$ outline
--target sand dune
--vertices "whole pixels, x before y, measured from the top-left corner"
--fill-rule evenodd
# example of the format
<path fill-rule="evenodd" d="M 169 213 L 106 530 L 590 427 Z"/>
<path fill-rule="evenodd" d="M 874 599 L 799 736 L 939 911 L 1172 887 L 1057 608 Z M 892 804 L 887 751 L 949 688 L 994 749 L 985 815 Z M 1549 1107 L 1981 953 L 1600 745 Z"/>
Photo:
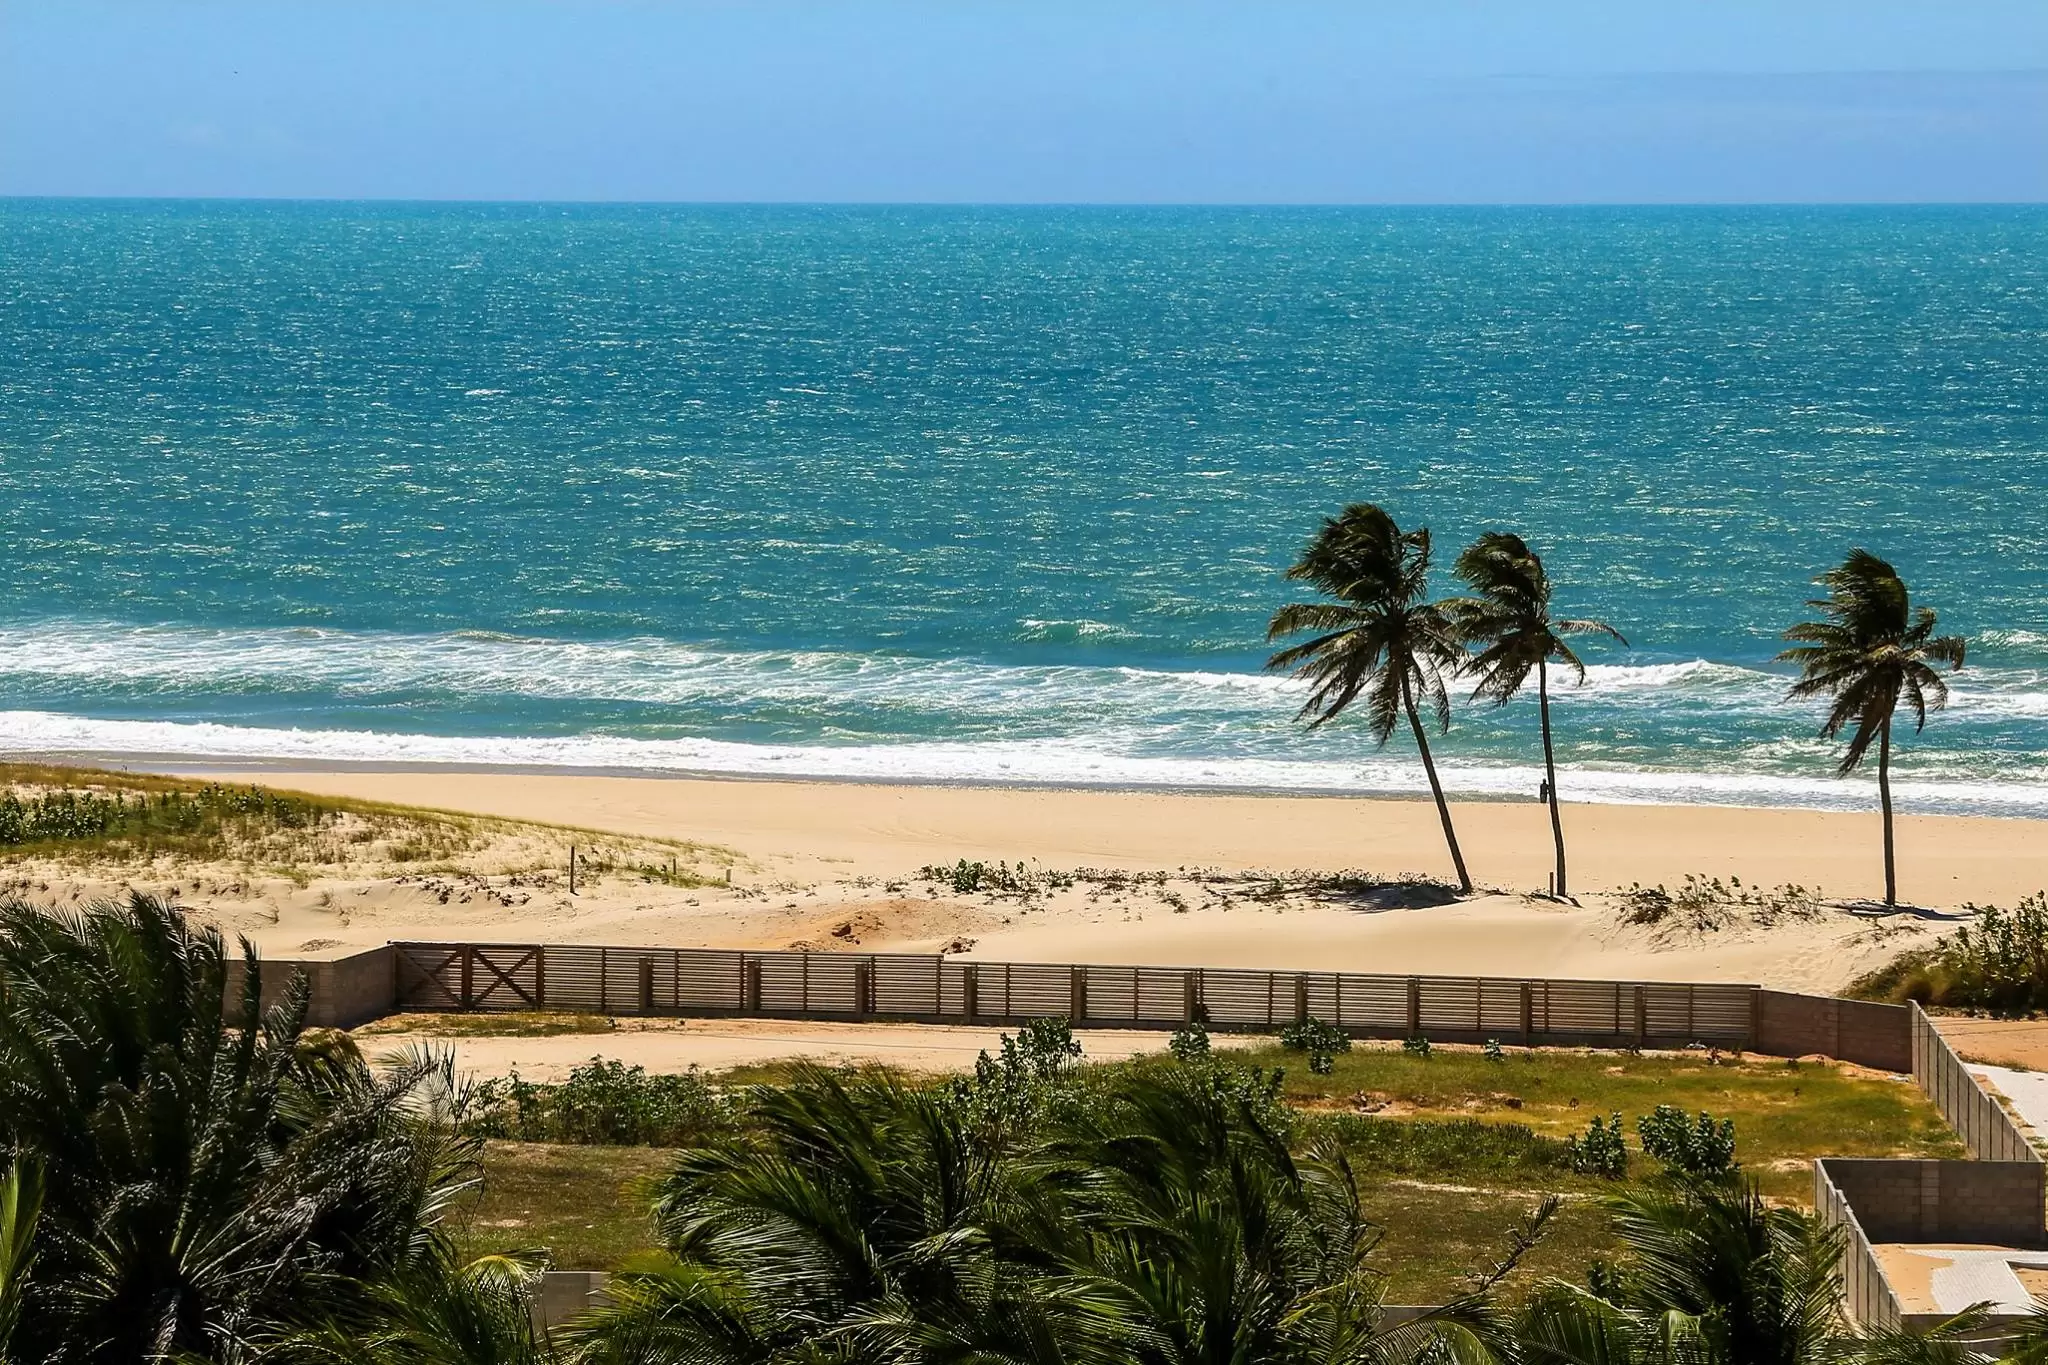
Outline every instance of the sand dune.
<path fill-rule="evenodd" d="M 985 958 L 1472 974 L 1744 980 L 1800 989 L 1830 989 L 1952 925 L 1947 915 L 1872 918 L 1840 907 L 1769 924 L 1737 907 L 1713 927 L 1627 924 L 1617 894 L 1634 882 L 1677 884 L 1687 873 L 1740 878 L 1749 885 L 1800 884 L 1837 900 L 1870 895 L 1878 881 L 1875 817 L 1791 810 L 1578 806 L 1567 809 L 1579 907 L 1541 899 L 1549 854 L 1546 822 L 1536 804 L 1464 804 L 1455 810 L 1475 875 L 1490 891 L 1452 906 L 1385 909 L 1291 878 L 1271 888 L 1249 873 L 1363 869 L 1385 877 L 1446 872 L 1434 811 L 1426 802 L 1230 795 L 908 787 L 459 772 L 331 771 L 264 775 L 284 787 L 729 845 L 744 856 L 733 885 L 688 889 L 612 877 L 571 897 L 559 885 L 504 898 L 484 879 L 350 885 L 253 884 L 239 897 L 192 900 L 272 953 L 410 937 L 863 951 L 954 951 Z M 2008 902 L 2048 884 L 2048 840 L 2034 821 L 1910 816 L 1899 822 L 1903 894 L 1948 912 L 1968 902 Z M 964 859 L 1027 861 L 1042 869 L 1105 871 L 1025 896 L 960 892 L 917 876 L 919 867 Z M 1164 873 L 1159 879 L 1123 880 L 1114 871 Z"/>

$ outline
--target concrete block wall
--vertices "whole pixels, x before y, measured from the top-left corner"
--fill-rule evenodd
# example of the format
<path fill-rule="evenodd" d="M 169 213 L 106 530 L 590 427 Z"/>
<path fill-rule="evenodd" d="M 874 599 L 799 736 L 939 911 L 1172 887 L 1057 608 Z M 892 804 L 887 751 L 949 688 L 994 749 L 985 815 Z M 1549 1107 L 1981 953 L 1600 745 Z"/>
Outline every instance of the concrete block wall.
<path fill-rule="evenodd" d="M 1795 1056 L 1819 1054 L 1879 1069 L 1904 1073 L 1914 1069 L 1910 1012 L 1903 1006 L 1761 990 L 1757 992 L 1755 1050 L 1772 1055 Z"/>
<path fill-rule="evenodd" d="M 313 1027 L 351 1028 L 394 1012 L 396 1005 L 394 955 L 388 945 L 371 948 L 339 950 L 287 958 L 262 958 L 259 963 L 262 1002 L 266 1009 L 275 1004 L 296 972 L 305 974 L 310 988 L 307 1024 Z M 242 989 L 242 963 L 237 959 L 229 965 L 227 996 L 232 1001 Z"/>
<path fill-rule="evenodd" d="M 2026 1248 L 2048 1247 L 2048 1183 L 2041 1163 L 1886 1159 L 1825 1158 L 1825 1175 L 1839 1190 L 1871 1242 L 1966 1242 Z"/>

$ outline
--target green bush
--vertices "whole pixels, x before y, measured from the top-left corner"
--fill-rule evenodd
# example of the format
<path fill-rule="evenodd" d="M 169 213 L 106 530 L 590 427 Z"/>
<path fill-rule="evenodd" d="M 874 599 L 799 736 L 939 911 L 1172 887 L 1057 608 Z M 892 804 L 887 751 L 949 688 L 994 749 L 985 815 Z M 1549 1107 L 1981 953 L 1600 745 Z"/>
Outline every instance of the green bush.
<path fill-rule="evenodd" d="M 1280 1044 L 1287 1050 L 1330 1055 L 1348 1052 L 1352 1045 L 1352 1038 L 1342 1029 L 1314 1017 L 1284 1026 L 1279 1035 Z"/>
<path fill-rule="evenodd" d="M 1169 1050 L 1179 1061 L 1190 1062 L 1207 1058 L 1211 1052 L 1211 1041 L 1205 1025 L 1196 1019 L 1172 1034 L 1168 1044 Z"/>
<path fill-rule="evenodd" d="M 644 1068 L 595 1057 L 588 1063 L 573 1069 L 567 1082 L 553 1086 L 529 1083 L 517 1076 L 480 1082 L 470 1096 L 469 1126 L 478 1136 L 519 1140 L 595 1145 L 682 1146 L 700 1144 L 733 1128 L 728 1102 L 695 1073 L 649 1075 Z"/>
<path fill-rule="evenodd" d="M 2036 892 L 2008 911 L 1996 906 L 1966 908 L 1977 912 L 1976 924 L 1963 927 L 1934 947 L 1914 950 L 1852 984 L 1848 993 L 1858 997 L 1982 1011 L 2005 1017 L 2022 1017 L 2048 1008 L 2048 893 Z"/>
<path fill-rule="evenodd" d="M 1639 1117 L 1637 1127 L 1643 1151 L 1674 1171 L 1695 1177 L 1716 1178 L 1731 1175 L 1737 1168 L 1734 1120 L 1716 1120 L 1702 1111 L 1691 1121 L 1674 1105 L 1659 1105 L 1650 1115 Z"/>
<path fill-rule="evenodd" d="M 1574 1172 L 1612 1179 L 1622 1178 L 1626 1174 L 1627 1156 L 1620 1113 L 1616 1113 L 1604 1121 L 1596 1115 L 1585 1132 L 1566 1140 L 1567 1163 Z"/>

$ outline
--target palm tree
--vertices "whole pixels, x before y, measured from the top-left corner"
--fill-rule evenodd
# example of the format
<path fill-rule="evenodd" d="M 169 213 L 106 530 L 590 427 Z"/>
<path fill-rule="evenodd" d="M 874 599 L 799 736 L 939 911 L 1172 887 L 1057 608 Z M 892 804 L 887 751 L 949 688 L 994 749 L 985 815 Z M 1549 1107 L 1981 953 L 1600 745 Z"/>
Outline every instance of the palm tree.
<path fill-rule="evenodd" d="M 1537 679 L 1547 801 L 1555 851 L 1553 895 L 1567 897 L 1567 869 L 1555 765 L 1547 664 L 1555 659 L 1574 671 L 1577 681 L 1584 682 L 1585 667 L 1563 637 L 1576 634 L 1604 634 L 1626 646 L 1627 642 L 1613 626 L 1597 620 L 1552 617 L 1551 586 L 1540 559 L 1518 535 L 1488 531 L 1465 550 L 1456 561 L 1455 572 L 1477 595 L 1445 603 L 1464 640 L 1480 649 L 1467 668 L 1479 677 L 1473 695 L 1504 706 L 1518 694 L 1533 670 Z"/>
<path fill-rule="evenodd" d="M 1478 1293 L 1423 1319 L 1392 1324 L 1381 1310 L 1380 1279 L 1365 1262 L 1376 1239 L 1341 1151 L 1295 1157 L 1275 1074 L 1209 1063 L 1064 1082 L 983 1068 L 974 1080 L 938 1088 L 802 1067 L 786 1086 L 755 1091 L 748 1102 L 755 1141 L 688 1150 L 660 1191 L 655 1213 L 668 1261 L 612 1278 L 609 1300 L 565 1331 L 580 1365 L 765 1365 L 785 1361 L 1003 1362 L 1009 1365 L 1295 1365 L 1453 1360 L 1483 1365 L 1503 1330 Z"/>
<path fill-rule="evenodd" d="M 1797 1365 L 1841 1359 L 1843 1341 L 1836 1270 L 1841 1254 L 1840 1237 L 1809 1213 L 1767 1206 L 1753 1185 L 1734 1180 L 1676 1179 L 1633 1189 L 1604 1201 L 1628 1255 L 1619 1269 L 1597 1276 L 1592 1290 L 1555 1282 L 1533 1297 L 1519 1324 L 1523 1360 L 1530 1365 L 1609 1365 L 1680 1360 L 1706 1365 Z"/>
<path fill-rule="evenodd" d="M 1934 636 L 1938 618 L 1934 609 L 1910 607 L 1908 588 L 1889 563 L 1860 548 L 1851 551 L 1842 565 L 1814 580 L 1829 591 L 1827 598 L 1808 601 L 1825 619 L 1797 624 L 1783 637 L 1797 643 L 1777 657 L 1800 666 L 1801 674 L 1788 693 L 1793 700 L 1827 695 L 1835 699 L 1819 733 L 1833 739 L 1854 722 L 1847 749 L 1837 771 L 1845 776 L 1859 765 L 1873 740 L 1878 744 L 1878 779 L 1882 814 L 1886 905 L 1897 905 L 1890 761 L 1893 716 L 1903 697 L 1913 711 L 1916 732 L 1925 726 L 1927 712 L 1944 708 L 1949 690 L 1933 665 L 1961 668 L 1966 646 L 1962 636 Z"/>
<path fill-rule="evenodd" d="M 1383 747 L 1404 713 L 1414 735 L 1462 892 L 1472 888 L 1417 705 L 1431 706 L 1441 729 L 1447 732 L 1451 718 L 1445 679 L 1465 658 L 1455 627 L 1441 607 L 1426 600 L 1431 535 L 1426 528 L 1404 533 L 1381 507 L 1361 502 L 1327 521 L 1286 577 L 1311 585 L 1333 600 L 1285 605 L 1270 619 L 1269 641 L 1313 630 L 1316 637 L 1277 652 L 1266 662 L 1269 669 L 1286 670 L 1314 684 L 1298 715 L 1315 728 L 1337 717 L 1363 694 L 1370 735 Z"/>
<path fill-rule="evenodd" d="M 246 949 L 241 990 L 229 992 L 228 953 L 218 932 L 190 927 L 176 910 L 142 896 L 59 915 L 19 902 L 0 904 L 0 1145 L 41 1172 L 32 1263 L 12 1244 L 0 1251 L 20 1306 L 12 1346 L 19 1358 L 49 1361 L 215 1360 L 244 1354 L 296 1324 L 370 1308 L 370 1291 L 435 1243 L 441 1208 L 468 1185 L 470 1146 L 443 1129 L 414 1121 L 415 1094 L 435 1067 L 425 1059 L 376 1077 L 361 1061 L 299 1048 L 306 998 L 301 980 L 270 1011 L 260 1008 L 260 966 Z M 29 1205 L 25 1188 L 0 1197 L 0 1222 L 21 1229 Z"/>

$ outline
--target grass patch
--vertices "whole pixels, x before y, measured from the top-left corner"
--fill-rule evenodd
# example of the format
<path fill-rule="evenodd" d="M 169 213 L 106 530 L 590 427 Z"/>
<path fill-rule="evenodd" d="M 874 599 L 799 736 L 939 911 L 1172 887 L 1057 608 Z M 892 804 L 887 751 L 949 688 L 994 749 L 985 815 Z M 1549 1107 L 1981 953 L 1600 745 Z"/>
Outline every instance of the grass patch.
<path fill-rule="evenodd" d="M 1839 1066 L 1724 1057 L 1718 1066 L 1697 1054 L 1630 1056 L 1624 1054 L 1512 1050 L 1497 1062 L 1476 1051 L 1436 1049 L 1426 1058 L 1397 1050 L 1356 1048 L 1336 1057 L 1332 1074 L 1316 1077 L 1299 1065 L 1299 1056 L 1274 1047 L 1235 1054 L 1254 1064 L 1287 1067 L 1285 1094 L 1292 1103 L 1323 1113 L 1381 1111 L 1394 1121 L 1458 1119 L 1524 1125 L 1535 1136 L 1558 1140 L 1583 1130 L 1594 1115 L 1623 1114 L 1632 1142 L 1635 1120 L 1663 1103 L 1736 1121 L 1738 1158 L 1774 1196 L 1810 1198 L 1805 1171 L 1781 1167 L 1819 1155 L 1963 1157 L 1966 1150 L 1929 1101 L 1910 1084 Z M 1480 1173 L 1530 1167 L 1547 1149 L 1520 1139 L 1501 1139 L 1459 1168 Z M 1404 1173 L 1418 1168 L 1398 1144 L 1391 1146 Z M 1438 1143 L 1432 1156 L 1449 1162 L 1448 1143 Z"/>
<path fill-rule="evenodd" d="M 653 1250 L 648 1208 L 650 1183 L 666 1171 L 676 1154 L 666 1148 L 594 1147 L 500 1141 L 484 1143 L 483 1162 L 484 1181 L 480 1194 L 451 1217 L 451 1230 L 464 1257 L 516 1250 L 547 1249 L 555 1266 L 566 1269 L 618 1269 L 632 1257 Z"/>
<path fill-rule="evenodd" d="M 427 1013 L 388 1015 L 353 1030 L 358 1038 L 400 1034 L 440 1037 L 535 1037 L 608 1033 L 617 1029 L 617 1021 L 608 1015 L 565 1012 L 473 1013 Z"/>
<path fill-rule="evenodd" d="M 555 1267 L 615 1270 L 655 1251 L 647 1213 L 648 1188 L 677 1156 L 671 1149 L 637 1147 L 597 1147 L 493 1141 L 484 1144 L 484 1190 L 455 1216 L 452 1230 L 463 1256 L 546 1247 Z M 1441 1182 L 1364 1179 L 1366 1211 L 1385 1230 L 1373 1262 L 1390 1277 L 1388 1302 L 1436 1303 L 1457 1293 L 1465 1277 L 1501 1253 L 1508 1230 L 1539 1203 L 1541 1190 L 1455 1187 L 1456 1182 Z M 1592 1257 L 1614 1254 L 1615 1244 L 1606 1214 L 1590 1198 L 1569 1197 L 1539 1246 L 1508 1281 L 1510 1294 L 1546 1276 L 1578 1276 Z"/>
<path fill-rule="evenodd" d="M 1389 1181 L 1364 1190 L 1366 1213 L 1384 1230 L 1371 1262 L 1388 1278 L 1387 1303 L 1435 1304 L 1452 1298 L 1469 1285 L 1469 1276 L 1492 1265 L 1505 1249 L 1510 1228 L 1535 1209 L 1543 1196 L 1531 1191 L 1447 1188 L 1423 1182 Z M 1521 1296 L 1546 1277 L 1583 1281 L 1587 1264 L 1596 1258 L 1614 1258 L 1620 1249 L 1607 1212 L 1591 1199 L 1568 1199 L 1549 1223 L 1542 1241 L 1502 1284 L 1510 1300 Z"/>

